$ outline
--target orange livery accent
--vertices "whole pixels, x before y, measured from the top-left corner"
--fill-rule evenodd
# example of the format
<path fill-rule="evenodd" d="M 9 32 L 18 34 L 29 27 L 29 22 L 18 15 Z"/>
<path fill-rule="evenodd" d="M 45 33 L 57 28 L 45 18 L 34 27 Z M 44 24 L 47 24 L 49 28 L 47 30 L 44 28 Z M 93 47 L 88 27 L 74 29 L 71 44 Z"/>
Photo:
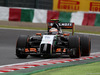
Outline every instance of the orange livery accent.
<path fill-rule="evenodd" d="M 61 48 L 57 48 L 56 51 L 57 52 L 61 52 Z"/>
<path fill-rule="evenodd" d="M 69 34 L 63 33 L 65 34 L 62 35 L 67 36 L 71 35 Z"/>
<path fill-rule="evenodd" d="M 63 52 L 66 52 L 66 49 L 64 48 Z"/>
<path fill-rule="evenodd" d="M 33 52 L 37 52 L 36 48 L 30 48 L 30 51 Z"/>
<path fill-rule="evenodd" d="M 43 34 L 39 33 L 37 33 L 35 34 L 41 36 Z"/>
<path fill-rule="evenodd" d="M 29 52 L 29 49 L 27 48 L 25 48 L 25 52 Z"/>

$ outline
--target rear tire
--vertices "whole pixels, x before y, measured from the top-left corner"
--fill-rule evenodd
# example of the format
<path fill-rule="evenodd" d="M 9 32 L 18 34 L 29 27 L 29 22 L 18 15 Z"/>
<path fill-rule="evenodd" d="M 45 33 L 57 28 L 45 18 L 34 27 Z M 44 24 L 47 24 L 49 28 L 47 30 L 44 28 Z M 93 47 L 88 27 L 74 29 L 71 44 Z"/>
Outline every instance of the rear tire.
<path fill-rule="evenodd" d="M 69 49 L 73 49 L 73 51 L 71 51 L 75 53 L 72 53 L 73 54 L 69 56 L 72 58 L 79 58 L 81 56 L 80 49 L 80 38 L 77 36 L 69 36 Z"/>
<path fill-rule="evenodd" d="M 83 56 L 89 56 L 91 51 L 91 42 L 90 38 L 89 38 L 86 36 L 81 36 L 80 39 L 80 47 L 82 55 Z"/>
<path fill-rule="evenodd" d="M 27 58 L 28 55 L 24 54 L 22 54 L 22 51 L 19 51 L 18 48 L 23 49 L 21 48 L 25 49 L 27 45 L 27 42 L 29 37 L 25 35 L 23 35 L 19 36 L 19 37 L 16 44 L 16 56 L 19 58 Z"/>

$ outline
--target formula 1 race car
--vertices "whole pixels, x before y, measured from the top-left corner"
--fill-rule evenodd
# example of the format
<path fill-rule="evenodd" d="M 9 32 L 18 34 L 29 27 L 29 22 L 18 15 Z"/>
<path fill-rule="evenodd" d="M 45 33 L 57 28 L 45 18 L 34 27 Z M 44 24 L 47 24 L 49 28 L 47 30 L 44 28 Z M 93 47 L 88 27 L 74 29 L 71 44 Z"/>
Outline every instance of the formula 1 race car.
<path fill-rule="evenodd" d="M 17 41 L 16 46 L 16 56 L 19 58 L 27 58 L 28 54 L 29 55 L 33 56 L 38 55 L 45 57 L 53 56 L 54 55 L 68 55 L 72 58 L 79 58 L 81 56 L 88 56 L 90 55 L 91 45 L 91 41 L 89 37 L 87 36 L 79 36 L 81 37 L 74 35 L 74 31 L 75 27 L 74 23 L 60 23 L 59 20 L 54 19 L 50 20 L 53 22 L 48 23 L 48 31 L 43 35 L 40 33 L 35 33 L 37 34 L 32 36 L 24 35 L 20 35 Z M 67 33 L 63 33 L 62 30 L 63 29 L 72 29 L 72 35 L 71 35 Z"/>

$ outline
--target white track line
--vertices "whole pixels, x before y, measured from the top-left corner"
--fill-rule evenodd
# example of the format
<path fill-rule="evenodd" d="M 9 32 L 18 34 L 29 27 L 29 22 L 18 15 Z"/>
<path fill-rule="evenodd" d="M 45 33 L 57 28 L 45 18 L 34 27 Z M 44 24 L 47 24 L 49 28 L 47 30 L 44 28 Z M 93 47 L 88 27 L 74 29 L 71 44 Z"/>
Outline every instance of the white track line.
<path fill-rule="evenodd" d="M 45 30 L 38 30 L 32 29 L 34 30 L 30 29 L 23 29 L 11 28 L 4 28 L 0 27 L 0 29 L 11 30 L 15 30 L 26 31 L 47 31 Z"/>
<path fill-rule="evenodd" d="M 0 73 L 11 72 L 12 71 L 24 69 L 33 67 L 46 65 L 55 64 L 61 63 L 70 62 L 82 60 L 86 60 L 95 58 L 100 57 L 100 52 L 95 52 L 97 53 L 92 53 L 90 54 L 93 56 L 83 57 L 76 59 L 67 59 L 69 58 L 65 59 L 67 58 L 63 59 L 48 59 L 42 60 L 32 61 L 28 62 L 18 63 L 13 64 L 5 65 L 0 66 Z"/>
<path fill-rule="evenodd" d="M 18 64 L 20 65 L 30 63 L 40 62 L 44 61 L 55 60 L 55 59 L 44 59 L 45 60 L 40 60 L 27 62 L 18 63 L 5 65 L 0 66 L 1 67 L 8 66 L 12 66 Z M 100 52 L 94 52 L 96 53 L 91 53 L 91 55 L 100 54 Z M 94 56 L 89 56 L 92 57 Z M 60 59 L 56 59 L 57 60 L 58 60 Z M 65 61 L 68 62 L 70 61 Z M 81 59 L 80 58 L 80 60 L 81 60 Z M 83 60 L 83 59 L 82 58 L 82 60 Z"/>
<path fill-rule="evenodd" d="M 48 31 L 46 30 L 37 30 L 33 29 L 35 30 L 29 29 L 23 29 L 11 28 L 4 28 L 0 27 L 0 29 L 12 30 L 16 30 L 25 31 Z M 96 36 L 100 36 L 100 34 L 87 33 L 85 33 L 75 32 L 76 34 L 80 34 L 89 35 Z M 66 31 L 67 32 L 71 33 L 72 32 Z"/>
<path fill-rule="evenodd" d="M 30 63 L 40 62 L 44 61 L 48 61 L 52 59 L 46 59 L 44 60 L 40 60 L 27 62 L 18 63 L 5 65 L 0 66 L 1 67 L 8 66 L 19 65 Z"/>
<path fill-rule="evenodd" d="M 94 52 L 96 53 L 91 53 L 91 55 L 96 54 L 100 54 L 100 52 Z"/>

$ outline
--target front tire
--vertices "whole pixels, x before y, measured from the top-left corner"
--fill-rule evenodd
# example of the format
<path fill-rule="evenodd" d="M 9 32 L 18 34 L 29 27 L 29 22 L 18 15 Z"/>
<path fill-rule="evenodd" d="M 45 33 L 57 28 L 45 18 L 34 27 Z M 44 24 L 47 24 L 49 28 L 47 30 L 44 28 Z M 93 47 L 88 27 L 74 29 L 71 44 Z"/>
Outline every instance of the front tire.
<path fill-rule="evenodd" d="M 81 47 L 80 47 L 82 55 L 83 56 L 89 56 L 91 51 L 91 42 L 90 38 L 89 38 L 86 36 L 81 36 L 80 39 L 80 43 Z"/>
<path fill-rule="evenodd" d="M 72 58 L 80 58 L 81 55 L 80 50 L 80 38 L 77 36 L 69 36 L 69 49 L 74 49 L 72 51 L 73 53 L 69 56 Z"/>
<path fill-rule="evenodd" d="M 29 55 L 32 57 L 40 57 L 42 55 Z"/>
<path fill-rule="evenodd" d="M 16 56 L 19 58 L 27 58 L 28 55 L 24 54 L 22 54 L 22 50 L 19 50 L 19 47 L 21 49 L 25 49 L 27 45 L 27 42 L 29 37 L 25 35 L 23 35 L 19 36 L 19 37 L 16 44 Z"/>

